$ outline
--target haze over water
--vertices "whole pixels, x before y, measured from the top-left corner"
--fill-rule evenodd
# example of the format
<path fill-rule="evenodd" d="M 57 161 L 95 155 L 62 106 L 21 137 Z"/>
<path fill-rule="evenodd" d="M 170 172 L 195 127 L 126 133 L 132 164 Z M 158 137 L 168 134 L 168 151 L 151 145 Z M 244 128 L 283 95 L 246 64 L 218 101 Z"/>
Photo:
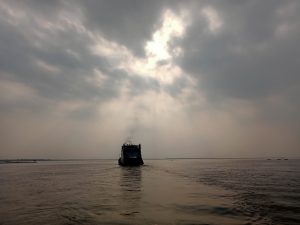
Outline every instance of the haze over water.
<path fill-rule="evenodd" d="M 41 162 L 30 164 L 0 164 L 0 225 L 45 224 L 178 224 L 279 224 L 293 225 L 300 224 L 300 160 L 290 160 L 218 159 L 183 159 L 181 160 L 145 160 L 145 166 L 129 168 L 119 167 L 114 160 Z"/>

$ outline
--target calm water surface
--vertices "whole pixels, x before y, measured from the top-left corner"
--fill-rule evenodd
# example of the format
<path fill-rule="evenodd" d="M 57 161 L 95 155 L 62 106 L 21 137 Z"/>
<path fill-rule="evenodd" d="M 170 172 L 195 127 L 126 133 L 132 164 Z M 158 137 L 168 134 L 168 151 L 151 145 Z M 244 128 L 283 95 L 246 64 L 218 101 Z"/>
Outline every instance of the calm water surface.
<path fill-rule="evenodd" d="M 41 162 L 34 164 L 0 164 L 0 225 L 45 224 L 154 224 L 273 224 L 300 225 L 300 160 L 212 160 L 196 159 L 194 160 L 145 160 L 145 166 L 134 168 L 123 168 L 116 165 L 116 161 L 109 160 L 87 161 Z"/>

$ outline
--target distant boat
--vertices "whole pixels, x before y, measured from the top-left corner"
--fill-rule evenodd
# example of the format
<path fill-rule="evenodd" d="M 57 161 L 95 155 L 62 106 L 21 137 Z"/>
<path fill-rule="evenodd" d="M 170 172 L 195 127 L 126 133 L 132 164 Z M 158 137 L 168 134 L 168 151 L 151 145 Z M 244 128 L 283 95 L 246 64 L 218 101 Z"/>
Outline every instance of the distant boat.
<path fill-rule="evenodd" d="M 139 166 L 144 164 L 141 153 L 141 144 L 137 145 L 129 143 L 126 143 L 122 145 L 121 153 L 120 157 L 118 161 L 118 164 L 122 166 Z"/>

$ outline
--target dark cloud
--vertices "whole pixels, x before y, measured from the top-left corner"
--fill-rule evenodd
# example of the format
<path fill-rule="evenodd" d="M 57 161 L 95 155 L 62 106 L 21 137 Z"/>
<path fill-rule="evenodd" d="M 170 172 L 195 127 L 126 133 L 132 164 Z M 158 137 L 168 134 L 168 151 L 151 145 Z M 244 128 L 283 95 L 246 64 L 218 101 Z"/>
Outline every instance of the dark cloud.
<path fill-rule="evenodd" d="M 250 99 L 263 97 L 287 89 L 300 80 L 298 75 L 300 54 L 298 40 L 300 33 L 300 17 L 298 13 L 299 3 L 295 1 L 271 1 L 271 5 L 260 1 L 221 2 L 223 3 L 212 1 L 198 7 L 199 12 L 201 7 L 210 6 L 216 10 L 222 21 L 223 25 L 217 33 L 210 32 L 207 27 L 208 25 L 204 18 L 199 16 L 188 29 L 186 37 L 183 41 L 184 55 L 181 62 L 183 68 L 199 80 L 199 86 L 210 96 L 219 99 L 219 98 L 233 97 L 245 99 Z M 290 31 L 288 27 L 293 27 Z"/>
<path fill-rule="evenodd" d="M 83 99 L 89 101 L 96 99 L 100 101 L 115 97 L 119 94 L 121 81 L 128 80 L 132 82 L 133 88 L 132 93 L 138 93 L 150 87 L 146 84 L 151 82 L 151 87 L 157 86 L 154 80 L 148 79 L 148 81 L 130 75 L 116 68 L 104 57 L 94 55 L 91 51 L 95 42 L 88 34 L 80 31 L 69 24 L 59 24 L 56 18 L 61 11 L 68 10 L 68 5 L 60 4 L 59 2 L 37 1 L 9 1 L 6 3 L 16 14 L 20 11 L 25 13 L 25 17 L 23 21 L 19 21 L 11 15 L 5 10 L 0 25 L 1 32 L 0 36 L 1 44 L 0 63 L 1 77 L 7 79 L 23 83 L 33 88 L 38 91 L 40 95 L 58 100 L 71 99 Z M 96 83 L 86 81 L 94 77 L 95 68 L 100 71 L 106 76 L 105 84 L 99 87 Z M 103 11 L 96 14 L 107 12 L 107 16 L 111 17 L 112 12 L 107 11 L 103 2 L 98 4 Z M 55 23 L 51 26 L 62 26 L 64 29 L 54 27 L 47 28 L 47 23 Z M 10 19 L 15 20 L 16 24 L 9 23 Z M 86 12 L 86 16 L 90 16 L 90 13 Z M 119 27 L 115 27 L 114 30 L 119 30 Z M 106 24 L 109 28 L 114 26 Z M 91 3 L 86 3 L 88 8 Z"/>
<path fill-rule="evenodd" d="M 157 27 L 160 22 L 160 17 L 165 5 L 164 1 L 156 1 L 158 0 L 150 1 L 128 0 L 119 2 L 118 0 L 106 1 L 89 0 L 84 2 L 80 1 L 81 8 L 85 16 L 85 25 L 93 30 L 99 31 L 104 37 L 122 44 L 131 49 L 136 55 L 144 55 L 144 45 L 146 41 L 150 39 L 154 29 Z"/>

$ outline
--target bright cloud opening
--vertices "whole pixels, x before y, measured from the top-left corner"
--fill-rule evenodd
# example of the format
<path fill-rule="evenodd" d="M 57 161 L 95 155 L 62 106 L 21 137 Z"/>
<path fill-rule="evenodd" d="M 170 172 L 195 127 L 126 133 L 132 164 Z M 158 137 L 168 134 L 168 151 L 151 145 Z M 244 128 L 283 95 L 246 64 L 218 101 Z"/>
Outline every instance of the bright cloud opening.
<path fill-rule="evenodd" d="M 147 78 L 153 78 L 159 81 L 163 85 L 168 85 L 173 83 L 175 79 L 182 75 L 182 69 L 172 62 L 172 58 L 183 54 L 183 50 L 178 46 L 170 46 L 170 42 L 175 38 L 182 38 L 185 32 L 186 22 L 186 17 L 184 13 L 177 15 L 170 10 L 166 10 L 162 16 L 162 25 L 152 34 L 152 40 L 147 42 L 144 47 L 146 54 L 146 58 L 139 58 L 133 55 L 131 51 L 125 47 L 114 42 L 109 41 L 98 35 L 95 36 L 96 45 L 92 47 L 92 52 L 97 55 L 104 56 L 111 59 L 111 62 L 117 64 L 116 66 L 121 69 L 134 76 L 138 75 Z"/>
<path fill-rule="evenodd" d="M 163 21 L 162 26 L 158 30 L 154 32 L 152 40 L 146 43 L 145 49 L 148 59 L 156 63 L 161 60 L 167 60 L 171 58 L 172 53 L 169 48 L 169 43 L 173 38 L 178 37 L 182 37 L 184 33 L 185 29 L 184 22 L 182 16 L 176 16 L 172 11 L 168 10 L 166 10 L 163 16 Z"/>

